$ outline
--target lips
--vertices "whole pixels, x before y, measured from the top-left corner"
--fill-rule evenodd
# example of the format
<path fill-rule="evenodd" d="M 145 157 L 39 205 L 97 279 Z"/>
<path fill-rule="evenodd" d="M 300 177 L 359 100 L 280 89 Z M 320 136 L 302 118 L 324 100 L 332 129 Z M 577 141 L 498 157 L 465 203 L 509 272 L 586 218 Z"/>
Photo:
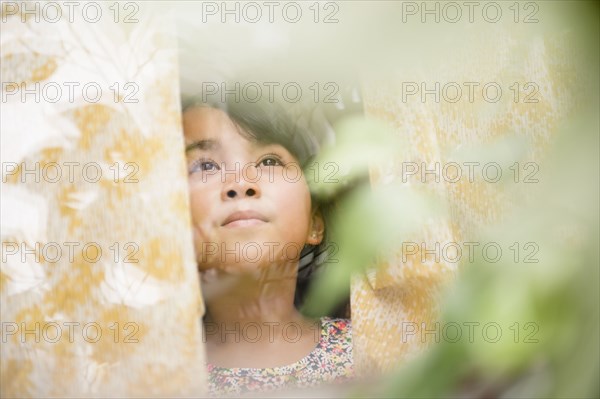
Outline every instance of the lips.
<path fill-rule="evenodd" d="M 263 215 L 255 211 L 246 210 L 248 211 L 238 211 L 231 214 L 226 218 L 222 224 L 222 226 L 231 225 L 245 225 L 257 223 L 268 222 L 267 218 Z"/>

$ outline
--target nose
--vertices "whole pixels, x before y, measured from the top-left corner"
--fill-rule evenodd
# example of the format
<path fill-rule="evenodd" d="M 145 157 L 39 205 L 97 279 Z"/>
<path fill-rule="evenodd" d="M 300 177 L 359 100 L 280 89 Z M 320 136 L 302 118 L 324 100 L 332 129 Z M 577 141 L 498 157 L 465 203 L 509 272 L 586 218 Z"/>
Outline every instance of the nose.
<path fill-rule="evenodd" d="M 244 198 L 260 198 L 261 192 L 258 182 L 257 184 L 258 178 L 254 178 L 245 175 L 251 175 L 242 170 L 242 173 L 228 174 L 228 178 L 223 187 L 222 195 L 221 196 L 223 201 Z"/>
<path fill-rule="evenodd" d="M 232 199 L 243 195 L 247 197 L 252 197 L 256 196 L 256 192 L 257 191 L 252 188 L 247 188 L 244 193 L 243 189 L 241 190 L 237 190 L 232 188 L 228 190 L 227 189 L 226 196 L 227 198 Z"/>

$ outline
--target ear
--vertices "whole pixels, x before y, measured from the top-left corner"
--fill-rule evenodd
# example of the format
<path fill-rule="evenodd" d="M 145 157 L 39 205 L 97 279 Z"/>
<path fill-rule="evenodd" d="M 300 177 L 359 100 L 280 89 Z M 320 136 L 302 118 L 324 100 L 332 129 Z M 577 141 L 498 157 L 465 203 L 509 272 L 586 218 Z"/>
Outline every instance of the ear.
<path fill-rule="evenodd" d="M 320 211 L 316 210 L 312 212 L 308 235 L 306 243 L 312 245 L 317 245 L 321 243 L 323 239 L 324 235 L 325 225 L 324 220 Z"/>

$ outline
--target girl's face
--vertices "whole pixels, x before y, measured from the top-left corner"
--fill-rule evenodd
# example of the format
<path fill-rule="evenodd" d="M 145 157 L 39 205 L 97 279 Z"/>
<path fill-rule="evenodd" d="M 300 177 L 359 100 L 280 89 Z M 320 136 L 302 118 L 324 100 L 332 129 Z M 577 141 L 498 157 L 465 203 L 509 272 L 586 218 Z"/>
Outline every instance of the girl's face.
<path fill-rule="evenodd" d="M 313 214 L 309 189 L 297 161 L 286 148 L 278 144 L 262 144 L 247 139 L 239 133 L 239 127 L 221 110 L 204 107 L 194 107 L 183 113 L 183 124 L 185 137 L 195 249 L 200 270 L 215 268 L 228 272 L 250 271 L 284 261 L 297 262 L 301 251 L 305 244 L 317 245 L 323 239 L 323 219 L 317 214 Z"/>

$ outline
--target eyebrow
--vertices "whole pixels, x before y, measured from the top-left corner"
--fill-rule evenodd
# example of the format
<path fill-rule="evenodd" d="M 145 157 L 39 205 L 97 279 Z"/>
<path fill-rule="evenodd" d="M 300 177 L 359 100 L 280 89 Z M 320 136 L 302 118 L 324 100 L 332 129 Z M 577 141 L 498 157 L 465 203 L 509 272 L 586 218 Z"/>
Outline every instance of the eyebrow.
<path fill-rule="evenodd" d="M 211 139 L 207 139 L 205 140 L 201 140 L 195 141 L 191 143 L 186 146 L 185 151 L 186 153 L 193 150 L 197 149 L 202 150 L 212 150 L 220 148 L 220 144 L 216 141 Z"/>

